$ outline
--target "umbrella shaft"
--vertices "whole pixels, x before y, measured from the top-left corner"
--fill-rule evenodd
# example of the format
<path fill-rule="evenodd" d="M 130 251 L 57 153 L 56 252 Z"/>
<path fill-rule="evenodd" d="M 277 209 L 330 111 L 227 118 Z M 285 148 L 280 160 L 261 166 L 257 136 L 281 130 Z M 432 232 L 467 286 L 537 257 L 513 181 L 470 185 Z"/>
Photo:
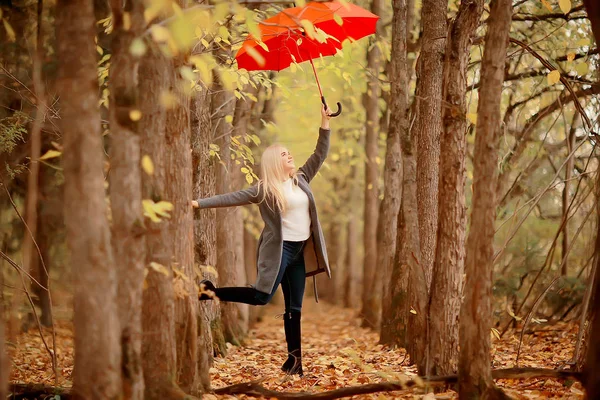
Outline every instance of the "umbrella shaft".
<path fill-rule="evenodd" d="M 316 71 L 312 58 L 311 57 L 310 61 L 314 74 L 318 87 L 321 96 L 323 99 L 323 94 L 318 77 Z"/>

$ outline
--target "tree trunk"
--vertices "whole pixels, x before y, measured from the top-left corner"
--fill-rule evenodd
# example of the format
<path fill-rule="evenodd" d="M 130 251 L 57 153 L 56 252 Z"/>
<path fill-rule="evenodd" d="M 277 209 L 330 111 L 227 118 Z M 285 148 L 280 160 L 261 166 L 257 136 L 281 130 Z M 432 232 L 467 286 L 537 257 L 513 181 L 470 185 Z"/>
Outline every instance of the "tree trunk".
<path fill-rule="evenodd" d="M 164 149 L 166 182 L 165 189 L 166 197 L 174 206 L 169 220 L 165 221 L 169 225 L 172 250 L 172 267 L 175 274 L 173 282 L 175 293 L 175 313 L 177 356 L 177 381 L 183 391 L 195 393 L 198 389 L 197 344 L 198 328 L 197 324 L 198 300 L 195 278 L 194 261 L 193 210 L 190 203 L 192 196 L 192 168 L 189 97 L 180 86 L 182 82 L 178 71 L 184 60 L 177 58 L 171 67 L 169 79 L 171 92 L 176 95 L 177 101 L 173 107 L 167 110 L 166 121 L 166 145 Z"/>
<path fill-rule="evenodd" d="M 424 0 L 422 9 L 421 18 L 423 29 L 421 54 L 418 63 L 419 81 L 418 120 L 418 130 L 414 136 L 417 161 L 417 185 L 419 236 L 421 247 L 421 264 L 426 280 L 426 288 L 417 288 L 421 291 L 425 289 L 422 295 L 427 296 L 430 287 L 436 248 L 438 212 L 438 188 L 439 174 L 440 140 L 442 129 L 442 98 L 444 55 L 447 32 L 447 25 L 446 18 L 447 14 L 448 0 Z M 425 332 L 415 332 L 419 337 Z"/>
<path fill-rule="evenodd" d="M 359 225 L 355 213 L 351 213 L 347 225 L 345 267 L 344 302 L 343 300 L 344 307 L 353 308 L 360 307 L 361 293 L 360 291 L 362 279 L 362 269 L 358 262 L 357 251 L 359 236 Z M 351 189 L 358 186 L 358 170 L 356 166 L 352 166 L 350 174 Z M 357 194 L 356 190 L 351 190 L 348 202 L 351 208 L 360 203 Z"/>
<path fill-rule="evenodd" d="M 173 253 L 171 225 L 167 219 L 162 219 L 158 222 L 152 222 L 147 219 L 146 248 L 146 257 L 147 273 L 143 295 L 142 321 L 143 331 L 142 354 L 142 363 L 145 382 L 145 398 L 183 398 L 186 394 L 179 389 L 175 381 L 177 374 L 177 363 L 175 317 L 175 294 L 173 286 L 173 274 L 172 261 Z M 142 155 L 148 155 L 154 164 L 154 174 L 142 174 L 142 196 L 144 200 L 161 201 L 174 201 L 168 195 L 167 189 L 169 172 L 167 150 L 167 112 L 160 102 L 161 95 L 169 89 L 173 67 L 173 62 L 165 57 L 156 46 L 152 45 L 139 65 L 139 86 L 144 94 L 141 106 L 142 117 L 139 128 L 141 133 Z"/>
<path fill-rule="evenodd" d="M 4 311 L 0 312 L 0 398 L 4 399 L 8 399 L 8 385 L 10 365 L 10 361 L 8 355 L 5 350 L 5 331 L 4 322 L 5 320 Z"/>
<path fill-rule="evenodd" d="M 401 336 L 398 331 L 398 320 L 392 317 L 398 317 L 402 309 L 403 295 L 406 289 L 402 287 L 403 283 L 399 281 L 401 274 L 400 266 L 394 262 L 397 253 L 398 217 L 400 209 L 402 192 L 402 158 L 400 142 L 400 137 L 405 135 L 408 131 L 407 108 L 408 102 L 407 38 L 407 29 L 406 22 L 407 4 L 406 0 L 394 0 L 393 5 L 392 36 L 392 53 L 389 79 L 391 83 L 389 109 L 390 107 L 390 121 L 387 139 L 386 160 L 384 174 L 385 191 L 382 208 L 379 231 L 381 237 L 378 253 L 377 264 L 384 274 L 382 293 L 382 314 L 380 332 L 380 343 L 389 344 L 399 344 L 398 340 Z"/>
<path fill-rule="evenodd" d="M 569 246 L 568 225 L 568 214 L 570 202 L 570 190 L 572 173 L 574 166 L 575 156 L 573 155 L 568 160 L 565 169 L 565 176 L 564 187 L 562 193 L 562 217 L 565 222 L 562 231 L 562 262 L 561 275 L 567 276 L 568 272 L 568 250 Z M 569 157 L 575 146 L 576 138 L 577 120 L 578 112 L 575 112 L 575 116 L 573 118 L 566 142 L 567 157 Z"/>
<path fill-rule="evenodd" d="M 235 104 L 235 99 L 232 93 L 223 88 L 220 83 L 215 83 L 213 87 L 212 106 L 212 125 L 214 130 L 215 142 L 219 148 L 220 163 L 217 167 L 216 192 L 222 194 L 231 191 L 230 172 L 233 167 L 231 160 L 231 139 L 233 127 L 224 117 L 229 116 L 233 117 Z M 217 209 L 216 229 L 217 241 L 217 270 L 219 274 L 219 286 L 243 286 L 245 282 L 245 270 L 241 260 L 236 259 L 234 235 L 234 228 L 238 214 L 230 209 Z M 247 330 L 247 305 L 235 303 L 221 303 L 221 315 L 225 340 L 235 345 L 239 345 Z"/>
<path fill-rule="evenodd" d="M 500 398 L 502 392 L 496 388 L 491 378 L 490 331 L 492 324 L 492 295 L 493 245 L 496 211 L 496 188 L 498 173 L 497 167 L 501 116 L 500 111 L 501 95 L 512 8 L 512 0 L 492 0 L 481 70 L 481 85 L 479 93 L 477 128 L 475 141 L 473 190 L 471 222 L 467 243 L 465 268 L 466 278 L 464 300 L 461 307 L 460 320 L 459 396 L 466 399 L 479 398 Z"/>
<path fill-rule="evenodd" d="M 113 37 L 110 76 L 110 105 L 109 114 L 111 146 L 110 151 L 111 172 L 110 177 L 110 192 L 112 216 L 112 245 L 116 263 L 119 267 L 119 319 L 121 326 L 123 393 L 124 399 L 144 399 L 144 381 L 141 363 L 142 321 L 141 323 L 144 270 L 145 248 L 144 237 L 141 231 L 143 224 L 141 186 L 140 141 L 137 122 L 132 120 L 131 113 L 138 110 L 138 61 L 129 51 L 132 42 L 142 30 L 144 25 L 143 12 L 143 5 L 139 0 L 128 1 L 125 11 L 120 1 L 113 2 Z M 124 27 L 123 16 L 124 11 L 129 13 L 131 27 Z"/>
<path fill-rule="evenodd" d="M 378 324 L 380 311 L 378 295 L 381 290 L 381 279 L 377 280 L 372 268 L 377 263 L 377 232 L 379 205 L 379 186 L 378 177 L 379 173 L 378 156 L 379 116 L 380 112 L 378 103 L 380 95 L 379 73 L 381 69 L 381 49 L 376 43 L 367 54 L 367 68 L 369 72 L 365 105 L 366 117 L 365 153 L 366 157 L 365 170 L 365 184 L 363 241 L 364 245 L 362 307 L 361 311 L 362 323 L 364 327 L 376 328 Z M 381 15 L 383 4 L 382 0 L 372 0 L 371 11 L 377 15 Z M 378 36 L 382 33 L 378 32 Z"/>
<path fill-rule="evenodd" d="M 596 340 L 589 340 L 587 347 L 587 354 L 585 366 L 583 367 L 585 377 L 584 384 L 587 399 L 594 399 L 600 396 L 600 377 L 597 372 L 600 367 L 600 341 Z M 591 317 L 590 326 L 590 332 L 587 338 L 597 338 L 600 333 L 600 294 L 600 272 L 597 267 L 600 262 L 600 223 L 598 223 L 595 251 L 595 263 L 592 293 L 592 298 L 590 304 L 590 313 Z M 597 1 L 589 0 L 584 0 L 584 4 L 591 23 L 596 43 L 600 43 L 600 5 Z M 596 186 L 596 204 L 597 212 L 600 216 L 600 175 L 598 175 Z"/>
<path fill-rule="evenodd" d="M 105 197 L 103 169 L 104 162 L 100 124 L 96 51 L 94 40 L 95 23 L 92 2 L 60 0 L 57 4 L 57 56 L 61 62 L 57 85 L 61 106 L 61 128 L 64 147 L 63 158 L 67 240 L 71 256 L 70 260 L 73 271 L 75 344 L 75 361 L 73 379 L 75 397 L 85 399 L 113 399 L 121 397 L 121 383 L 119 330 L 117 300 L 117 277 L 110 245 L 110 236 Z"/>
<path fill-rule="evenodd" d="M 210 96 L 205 88 L 197 92 L 193 98 L 192 149 L 194 186 L 193 199 L 209 197 L 215 194 L 215 182 L 216 158 L 210 156 L 211 131 L 210 110 Z M 199 341 L 198 345 L 199 375 L 203 391 L 206 392 L 210 390 L 210 382 L 209 369 L 213 362 L 213 353 L 225 354 L 226 350 L 221 329 L 219 307 L 214 301 L 204 301 L 199 304 L 200 309 L 198 315 L 198 331 Z M 200 275 L 196 280 L 207 279 L 216 282 L 217 277 L 215 273 L 216 257 L 216 222 L 214 209 L 197 210 L 198 216 L 194 223 L 195 255 L 196 262 L 200 267 Z"/>
<path fill-rule="evenodd" d="M 444 128 L 441 139 L 443 151 L 440 158 L 439 204 L 439 212 L 436 255 L 432 280 L 429 314 L 430 325 L 429 338 L 430 369 L 427 373 L 433 375 L 448 375 L 457 373 L 459 335 L 459 318 L 464 268 L 464 245 L 466 232 L 465 169 L 467 121 L 466 116 L 466 107 L 467 71 L 472 37 L 479 23 L 483 8 L 483 0 L 462 0 L 457 16 L 450 28 L 447 43 L 445 69 L 445 89 Z"/>

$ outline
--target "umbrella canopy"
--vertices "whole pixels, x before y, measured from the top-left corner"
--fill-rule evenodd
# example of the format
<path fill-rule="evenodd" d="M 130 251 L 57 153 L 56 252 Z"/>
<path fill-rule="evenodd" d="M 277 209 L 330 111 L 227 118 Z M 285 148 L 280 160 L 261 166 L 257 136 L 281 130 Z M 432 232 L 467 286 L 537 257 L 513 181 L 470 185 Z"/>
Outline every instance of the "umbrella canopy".
<path fill-rule="evenodd" d="M 341 48 L 341 44 L 345 39 L 356 40 L 375 32 L 376 23 L 379 17 L 364 9 L 353 4 L 335 1 L 331 2 L 311 2 L 302 7 L 295 7 L 286 9 L 272 17 L 258 23 L 261 34 L 262 43 L 250 35 L 245 41 L 236 56 L 238 67 L 250 70 L 272 70 L 279 71 L 286 68 L 294 62 L 298 63 L 316 58 L 335 54 Z M 308 21 L 313 25 L 317 34 L 310 37 L 312 32 L 303 25 L 303 21 Z"/>

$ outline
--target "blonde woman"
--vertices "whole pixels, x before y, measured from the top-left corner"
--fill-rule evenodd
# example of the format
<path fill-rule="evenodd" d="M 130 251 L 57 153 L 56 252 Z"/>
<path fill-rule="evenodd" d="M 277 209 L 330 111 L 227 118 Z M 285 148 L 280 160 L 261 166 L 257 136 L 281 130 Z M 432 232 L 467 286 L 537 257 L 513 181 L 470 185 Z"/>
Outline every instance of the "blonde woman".
<path fill-rule="evenodd" d="M 271 300 L 281 283 L 285 302 L 284 327 L 289 357 L 281 367 L 286 373 L 303 375 L 301 355 L 301 313 L 306 277 L 312 276 L 315 287 L 315 297 L 318 302 L 314 275 L 324 272 L 331 278 L 323 233 L 318 219 L 314 196 L 309 185 L 323 163 L 328 153 L 330 132 L 329 123 L 331 112 L 323 107 L 321 111 L 322 118 L 316 149 L 303 166 L 296 170 L 293 158 L 288 149 L 276 143 L 265 150 L 261 159 L 261 179 L 258 184 L 247 189 L 231 193 L 218 195 L 192 202 L 193 207 L 206 208 L 226 207 L 257 204 L 265 225 L 258 242 L 257 279 L 255 285 L 247 287 L 226 287 L 216 288 L 211 281 L 202 281 L 200 300 L 210 300 L 213 292 L 220 301 L 244 303 L 254 305 L 265 305 Z"/>

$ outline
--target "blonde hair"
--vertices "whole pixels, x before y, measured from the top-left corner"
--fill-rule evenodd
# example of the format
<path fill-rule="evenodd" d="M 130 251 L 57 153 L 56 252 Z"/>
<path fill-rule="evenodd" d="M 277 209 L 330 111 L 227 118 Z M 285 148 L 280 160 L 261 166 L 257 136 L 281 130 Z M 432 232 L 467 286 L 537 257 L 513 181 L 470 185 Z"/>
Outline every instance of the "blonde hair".
<path fill-rule="evenodd" d="M 293 170 L 287 177 L 281 160 L 281 150 L 285 147 L 280 144 L 273 144 L 264 151 L 261 158 L 261 178 L 259 182 L 259 187 L 263 186 L 263 197 L 261 201 L 267 201 L 267 205 L 275 207 L 281 212 L 285 211 L 287 207 L 287 202 L 283 193 L 282 182 L 288 178 L 294 179 L 293 184 L 298 185 L 297 170 Z"/>

